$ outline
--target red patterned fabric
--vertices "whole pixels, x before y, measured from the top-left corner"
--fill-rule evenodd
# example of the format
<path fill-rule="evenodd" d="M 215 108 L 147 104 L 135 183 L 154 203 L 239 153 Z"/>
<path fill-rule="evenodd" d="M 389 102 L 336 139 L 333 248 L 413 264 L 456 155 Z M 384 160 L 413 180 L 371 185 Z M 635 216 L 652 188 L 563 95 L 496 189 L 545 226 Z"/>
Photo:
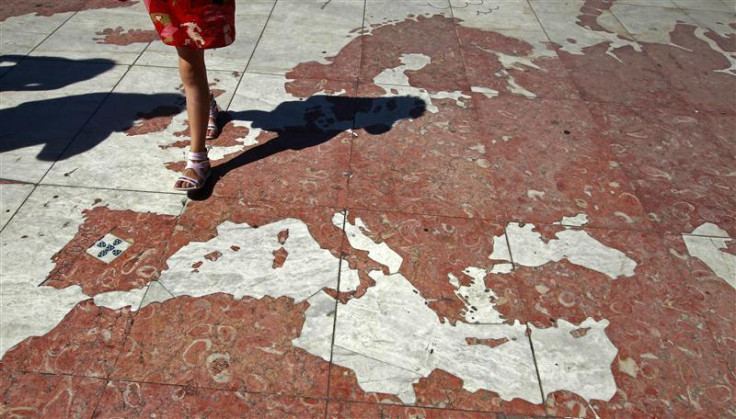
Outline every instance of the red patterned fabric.
<path fill-rule="evenodd" d="M 143 0 L 146 6 L 157 31 L 164 43 L 169 45 L 205 49 L 224 47 L 232 43 L 235 38 L 235 26 L 234 22 L 235 0 Z"/>

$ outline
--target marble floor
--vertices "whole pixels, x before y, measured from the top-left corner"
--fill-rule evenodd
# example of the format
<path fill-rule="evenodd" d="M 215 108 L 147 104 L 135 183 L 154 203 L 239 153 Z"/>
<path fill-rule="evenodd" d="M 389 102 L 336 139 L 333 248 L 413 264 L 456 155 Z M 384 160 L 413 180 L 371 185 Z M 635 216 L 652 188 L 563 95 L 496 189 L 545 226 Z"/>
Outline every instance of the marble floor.
<path fill-rule="evenodd" d="M 736 417 L 736 4 L 725 0 L 237 0 L 235 44 L 206 52 L 211 88 L 221 108 L 222 135 L 208 143 L 215 171 L 205 190 L 188 196 L 172 189 L 188 148 L 188 124 L 175 51 L 158 40 L 142 1 L 92 0 L 9 0 L 0 5 L 0 417 L 88 418 L 139 417 L 459 418 L 472 417 Z"/>

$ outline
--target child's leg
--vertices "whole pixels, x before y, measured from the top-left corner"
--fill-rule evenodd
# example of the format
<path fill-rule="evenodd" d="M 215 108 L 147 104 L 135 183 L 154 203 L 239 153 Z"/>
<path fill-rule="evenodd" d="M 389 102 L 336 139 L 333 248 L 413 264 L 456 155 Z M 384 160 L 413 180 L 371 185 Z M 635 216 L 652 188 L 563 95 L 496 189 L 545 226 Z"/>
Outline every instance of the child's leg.
<path fill-rule="evenodd" d="M 188 121 L 190 130 L 191 152 L 206 152 L 205 139 L 209 115 L 209 89 L 204 56 L 204 50 L 192 48 L 177 47 L 179 58 L 179 71 L 185 89 Z M 195 179 L 200 179 L 196 172 L 188 168 L 182 175 Z M 174 187 L 190 187 L 189 182 L 179 180 Z"/>

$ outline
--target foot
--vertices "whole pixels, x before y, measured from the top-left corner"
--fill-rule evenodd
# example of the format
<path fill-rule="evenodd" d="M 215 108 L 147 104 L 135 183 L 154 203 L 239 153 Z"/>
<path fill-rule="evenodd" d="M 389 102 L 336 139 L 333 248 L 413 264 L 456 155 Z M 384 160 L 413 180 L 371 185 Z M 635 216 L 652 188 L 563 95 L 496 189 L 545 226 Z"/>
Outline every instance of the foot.
<path fill-rule="evenodd" d="M 191 152 L 189 153 L 187 166 L 182 174 L 176 182 L 174 186 L 174 190 L 185 191 L 195 191 L 201 189 L 204 185 L 211 172 L 210 163 L 206 152 Z"/>
<path fill-rule="evenodd" d="M 210 140 L 218 137 L 220 132 L 218 124 L 219 108 L 213 95 L 210 91 L 209 119 L 206 134 L 206 139 Z"/>

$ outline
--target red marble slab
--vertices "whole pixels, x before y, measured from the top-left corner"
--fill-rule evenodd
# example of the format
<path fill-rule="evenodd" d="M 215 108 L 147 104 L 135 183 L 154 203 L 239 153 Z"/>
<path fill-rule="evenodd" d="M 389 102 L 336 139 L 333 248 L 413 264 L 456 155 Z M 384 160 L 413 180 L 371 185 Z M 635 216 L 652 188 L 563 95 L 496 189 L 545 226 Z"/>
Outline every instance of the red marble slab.
<path fill-rule="evenodd" d="M 482 125 L 483 139 L 491 164 L 489 176 L 493 184 L 496 198 L 505 207 L 506 219 L 549 224 L 560 221 L 564 217 L 583 213 L 588 215 L 590 226 L 635 229 L 650 229 L 649 221 L 627 178 L 614 162 L 615 156 L 595 139 L 597 132 L 595 123 L 583 102 L 575 101 L 531 100 L 515 97 L 489 99 L 476 93 L 474 97 Z"/>
<path fill-rule="evenodd" d="M 671 261 L 683 272 L 686 279 L 685 285 L 692 290 L 692 293 L 704 307 L 703 316 L 713 339 L 720 349 L 729 365 L 731 371 L 736 371 L 736 308 L 734 302 L 736 298 L 736 290 L 714 273 L 712 269 L 697 257 L 690 256 L 681 235 L 668 233 L 664 235 L 664 242 L 668 249 L 671 256 Z"/>
<path fill-rule="evenodd" d="M 536 405 L 520 399 L 515 399 L 511 401 L 504 401 L 495 393 L 489 391 L 481 390 L 472 393 L 464 389 L 462 380 L 441 370 L 435 370 L 428 377 L 420 379 L 414 386 L 417 400 L 414 406 L 404 406 L 395 394 L 367 393 L 362 390 L 353 371 L 332 364 L 330 374 L 330 399 L 335 400 L 377 404 L 373 409 L 379 414 L 383 411 L 393 415 L 414 411 L 422 412 L 424 407 L 484 412 L 486 415 L 494 413 L 511 413 L 526 416 L 542 416 L 546 413 L 543 405 Z M 339 408 L 337 412 L 353 412 L 355 408 Z"/>
<path fill-rule="evenodd" d="M 2 370 L 15 370 L 54 374 L 70 374 L 91 377 L 106 377 L 111 373 L 133 320 L 133 314 L 129 309 L 113 310 L 97 307 L 91 299 L 78 304 L 54 329 L 42 336 L 28 338 L 11 349 L 2 357 Z"/>
<path fill-rule="evenodd" d="M 105 387 L 105 381 L 100 379 L 15 372 L 0 371 L 0 393 L 2 400 L 0 407 L 0 416 L 11 418 L 17 417 L 64 418 L 87 418 L 91 417 Z"/>
<path fill-rule="evenodd" d="M 324 400 L 280 396 L 264 394 L 215 390 L 205 388 L 174 386 L 122 381 L 111 381 L 107 385 L 99 405 L 95 411 L 94 418 L 145 417 L 211 417 L 215 418 L 238 417 L 308 418 L 324 417 L 326 405 Z"/>
<path fill-rule="evenodd" d="M 609 401 L 586 401 L 565 391 L 558 391 L 548 396 L 546 404 L 550 415 L 561 416 L 605 417 L 614 416 L 648 416 L 667 417 L 719 416 L 733 401 L 734 380 L 729 375 L 725 358 L 719 351 L 707 326 L 710 313 L 700 294 L 693 289 L 690 278 L 684 277 L 671 261 L 669 252 L 656 233 L 594 229 L 585 229 L 591 236 L 605 245 L 621 251 L 637 263 L 634 276 L 615 279 L 566 261 L 547 264 L 537 268 L 519 267 L 507 278 L 523 290 L 520 300 L 528 317 L 520 319 L 540 328 L 554 327 L 558 318 L 577 323 L 589 317 L 610 322 L 606 334 L 619 351 L 611 367 L 617 387 L 616 395 Z M 512 255 L 519 252 L 512 247 Z"/>
<path fill-rule="evenodd" d="M 609 147 L 625 174 L 631 181 L 637 196 L 652 220 L 652 225 L 661 230 L 683 233 L 689 232 L 706 222 L 714 223 L 734 236 L 736 231 L 736 181 L 732 174 L 735 160 L 723 147 L 708 128 L 707 124 L 698 119 L 697 114 L 685 107 L 647 108 L 634 108 L 622 105 L 588 104 L 598 127 L 601 141 Z"/>
<path fill-rule="evenodd" d="M 678 91 L 662 73 L 656 62 L 645 53 L 636 51 L 630 46 L 616 48 L 610 51 L 615 57 L 609 54 L 609 43 L 602 43 L 583 49 L 584 55 L 571 54 L 559 48 L 558 55 L 568 71 L 570 77 L 578 88 L 584 101 L 620 103 L 643 107 L 671 106 L 673 104 L 685 104 Z"/>
<path fill-rule="evenodd" d="M 533 54 L 533 46 L 527 42 L 498 32 L 485 31 L 458 25 L 457 31 L 468 79 L 471 86 L 487 88 L 497 91 L 500 96 L 512 95 L 512 84 L 518 84 L 539 98 L 552 99 L 579 99 L 578 89 L 570 78 L 567 70 L 555 53 L 553 57 L 540 57 L 530 60 L 532 65 L 520 64 L 508 69 L 503 67 L 499 54 L 515 57 L 525 58 Z"/>
<path fill-rule="evenodd" d="M 199 298 L 181 297 L 144 307 L 139 313 L 127 339 L 112 375 L 113 379 L 256 392 L 264 392 L 313 397 L 326 396 L 328 366 L 327 362 L 293 346 L 291 341 L 299 336 L 305 319 L 304 313 L 309 303 L 294 304 L 292 299 L 284 297 L 277 299 L 267 297 L 258 300 L 248 297 L 238 300 L 227 294 L 216 294 Z"/>
<path fill-rule="evenodd" d="M 400 22 L 391 23 L 372 28 L 369 35 L 363 37 L 364 50 L 359 79 L 362 84 L 369 84 L 384 70 L 402 66 L 401 56 L 408 54 L 420 54 L 430 58 L 430 63 L 418 70 L 409 70 L 405 72 L 411 86 L 437 91 L 468 91 L 470 87 L 466 75 L 454 20 L 447 16 L 439 14 L 429 17 L 419 15 Z"/>
<path fill-rule="evenodd" d="M 131 2 L 126 3 L 114 0 L 67 0 L 63 1 L 53 0 L 42 0 L 31 2 L 20 0 L 5 0 L 0 7 L 0 22 L 12 17 L 20 16 L 33 13 L 37 16 L 51 16 L 58 13 L 75 12 L 82 10 L 104 9 L 122 7 L 129 7 L 135 3 Z"/>
<path fill-rule="evenodd" d="M 732 65 L 728 58 L 712 49 L 708 42 L 714 42 L 727 53 L 736 54 L 736 43 L 733 37 L 729 38 L 723 37 L 713 31 L 705 30 L 704 36 L 710 39 L 707 42 L 701 38 L 696 37 L 696 31 L 701 30 L 695 26 L 684 23 L 678 23 L 673 31 L 669 34 L 673 45 L 655 44 L 644 44 L 644 48 L 648 56 L 652 57 L 664 75 L 683 97 L 697 109 L 704 111 L 726 112 L 732 116 L 736 115 L 736 80 L 732 69 L 730 73 L 719 71 L 729 69 Z M 727 15 L 723 19 L 727 21 Z"/>
<path fill-rule="evenodd" d="M 378 417 L 388 419 L 396 419 L 403 418 L 410 419 L 421 418 L 425 419 L 454 418 L 462 419 L 479 418 L 502 418 L 506 416 L 502 415 L 494 415 L 489 413 L 435 408 L 406 407 L 393 405 L 361 403 L 355 403 L 335 401 L 329 401 L 327 417 L 336 419 L 366 417 Z"/>

